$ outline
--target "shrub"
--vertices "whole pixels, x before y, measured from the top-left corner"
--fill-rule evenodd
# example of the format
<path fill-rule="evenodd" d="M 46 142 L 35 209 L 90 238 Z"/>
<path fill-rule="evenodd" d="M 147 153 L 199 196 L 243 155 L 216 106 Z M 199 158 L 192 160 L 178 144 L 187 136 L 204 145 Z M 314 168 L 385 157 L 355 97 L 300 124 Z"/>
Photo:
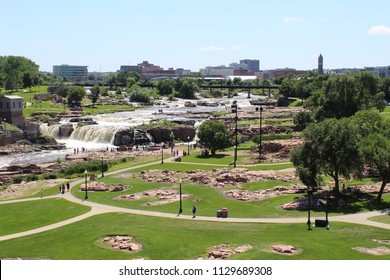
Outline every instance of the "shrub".
<path fill-rule="evenodd" d="M 24 177 L 22 176 L 15 176 L 14 178 L 13 176 L 12 182 L 15 184 L 19 184 L 23 181 Z"/>

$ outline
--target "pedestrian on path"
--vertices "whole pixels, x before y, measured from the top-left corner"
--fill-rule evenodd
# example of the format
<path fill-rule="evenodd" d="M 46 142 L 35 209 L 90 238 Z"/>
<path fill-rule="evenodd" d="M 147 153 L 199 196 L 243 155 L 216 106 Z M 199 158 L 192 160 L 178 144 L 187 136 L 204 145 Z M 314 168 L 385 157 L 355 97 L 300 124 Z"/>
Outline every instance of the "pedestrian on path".
<path fill-rule="evenodd" d="M 43 198 L 43 189 L 41 189 L 40 193 L 40 197 Z"/>
<path fill-rule="evenodd" d="M 67 191 L 68 193 L 70 189 L 70 185 L 68 181 L 66 184 Z"/>
<path fill-rule="evenodd" d="M 196 208 L 194 204 L 192 209 L 193 217 L 191 218 L 195 218 L 196 217 L 196 213 L 197 209 Z"/>

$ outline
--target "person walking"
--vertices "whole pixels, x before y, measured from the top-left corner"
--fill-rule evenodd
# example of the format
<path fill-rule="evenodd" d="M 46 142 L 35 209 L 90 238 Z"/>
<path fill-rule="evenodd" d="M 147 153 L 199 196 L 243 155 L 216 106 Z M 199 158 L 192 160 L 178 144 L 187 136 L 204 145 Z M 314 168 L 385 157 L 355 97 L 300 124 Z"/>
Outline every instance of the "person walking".
<path fill-rule="evenodd" d="M 67 193 L 68 191 L 69 193 L 70 187 L 70 185 L 68 181 L 66 184 Z"/>
<path fill-rule="evenodd" d="M 195 218 L 196 216 L 196 212 L 197 210 L 194 204 L 192 208 L 193 217 L 191 218 Z"/>

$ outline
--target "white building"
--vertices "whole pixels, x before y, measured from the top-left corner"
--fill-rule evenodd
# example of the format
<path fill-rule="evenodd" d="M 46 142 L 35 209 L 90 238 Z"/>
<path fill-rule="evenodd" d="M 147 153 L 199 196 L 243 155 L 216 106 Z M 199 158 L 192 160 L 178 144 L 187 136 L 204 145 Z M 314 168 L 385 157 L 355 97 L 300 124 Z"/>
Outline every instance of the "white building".
<path fill-rule="evenodd" d="M 230 67 L 227 67 L 223 65 L 215 67 L 213 67 L 209 66 L 204 69 L 200 69 L 200 72 L 205 76 L 221 76 L 225 77 L 234 75 L 234 69 Z"/>

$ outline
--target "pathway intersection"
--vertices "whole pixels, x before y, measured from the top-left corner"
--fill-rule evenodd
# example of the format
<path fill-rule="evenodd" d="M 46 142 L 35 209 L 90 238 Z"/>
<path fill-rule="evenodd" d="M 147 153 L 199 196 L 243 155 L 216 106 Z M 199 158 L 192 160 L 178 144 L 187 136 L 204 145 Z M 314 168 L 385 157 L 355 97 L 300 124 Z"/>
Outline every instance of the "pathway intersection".
<path fill-rule="evenodd" d="M 0 204 L 5 204 L 53 198 L 63 198 L 71 202 L 90 207 L 90 211 L 84 214 L 62 221 L 42 227 L 26 231 L 8 235 L 0 236 L 0 241 L 8 240 L 43 232 L 74 223 L 99 214 L 114 212 L 119 212 L 140 215 L 175 219 L 194 220 L 191 215 L 183 215 L 177 216 L 177 214 L 140 210 L 124 208 L 96 203 L 74 197 L 70 192 L 63 194 L 59 194 L 42 198 L 31 198 L 5 201 L 1 201 Z M 381 223 L 369 220 L 369 218 L 381 215 L 390 215 L 390 209 L 385 209 L 385 210 L 343 215 L 329 216 L 329 219 L 333 222 L 344 222 L 372 226 L 390 230 L 390 224 Z M 294 218 L 234 218 L 222 219 L 214 217 L 204 216 L 197 216 L 196 221 L 224 222 L 227 223 L 277 223 L 281 224 L 300 223 L 306 223 L 307 219 L 306 217 Z M 135 166 L 107 173 L 106 176 L 122 173 L 131 170 L 161 163 L 158 161 L 149 163 Z M 71 188 L 84 182 L 84 178 L 71 183 Z M 172 162 L 174 158 L 165 159 L 166 162 Z M 312 216 L 313 221 L 317 218 L 321 219 L 321 217 Z"/>

